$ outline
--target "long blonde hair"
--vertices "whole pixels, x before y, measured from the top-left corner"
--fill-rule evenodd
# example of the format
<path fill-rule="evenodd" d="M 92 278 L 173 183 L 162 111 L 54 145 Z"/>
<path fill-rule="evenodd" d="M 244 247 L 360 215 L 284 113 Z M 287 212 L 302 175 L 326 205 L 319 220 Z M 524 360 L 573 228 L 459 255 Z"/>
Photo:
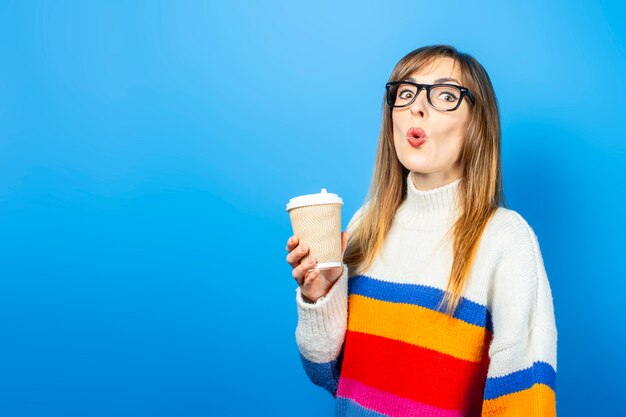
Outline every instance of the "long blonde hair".
<path fill-rule="evenodd" d="M 388 81 L 403 80 L 439 57 L 451 57 L 459 66 L 462 85 L 470 89 L 476 99 L 470 111 L 471 114 L 460 156 L 463 172 L 458 188 L 458 197 L 461 210 L 458 218 L 447 233 L 453 233 L 453 263 L 445 294 L 439 306 L 446 305 L 445 313 L 453 317 L 470 272 L 483 230 L 491 217 L 499 206 L 506 206 L 502 189 L 501 158 L 501 131 L 498 104 L 490 78 L 481 64 L 473 57 L 449 45 L 432 45 L 418 48 L 404 56 L 395 66 Z M 379 252 L 390 229 L 397 210 L 406 197 L 407 179 L 409 170 L 402 165 L 395 152 L 393 136 L 392 109 L 386 105 L 383 95 L 382 121 L 373 176 L 363 209 L 356 226 L 351 233 L 344 257 L 344 261 L 350 270 L 358 274 L 369 268 Z"/>

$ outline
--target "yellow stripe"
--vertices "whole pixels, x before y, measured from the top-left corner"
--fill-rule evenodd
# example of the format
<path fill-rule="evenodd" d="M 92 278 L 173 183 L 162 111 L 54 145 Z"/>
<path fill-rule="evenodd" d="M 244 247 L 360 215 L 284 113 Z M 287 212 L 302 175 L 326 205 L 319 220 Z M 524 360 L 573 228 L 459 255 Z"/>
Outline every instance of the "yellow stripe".
<path fill-rule="evenodd" d="M 357 294 L 350 294 L 349 300 L 348 329 L 401 341 L 430 349 L 462 359 L 474 362 L 480 362 L 487 348 L 491 336 L 491 332 L 482 327 L 471 324 L 456 318 L 450 318 L 443 313 L 419 306 L 408 304 L 377 300 Z"/>
<path fill-rule="evenodd" d="M 556 417 L 556 400 L 554 391 L 548 386 L 544 384 L 535 384 L 531 388 L 483 402 L 482 417 L 525 417 L 529 416 Z"/>

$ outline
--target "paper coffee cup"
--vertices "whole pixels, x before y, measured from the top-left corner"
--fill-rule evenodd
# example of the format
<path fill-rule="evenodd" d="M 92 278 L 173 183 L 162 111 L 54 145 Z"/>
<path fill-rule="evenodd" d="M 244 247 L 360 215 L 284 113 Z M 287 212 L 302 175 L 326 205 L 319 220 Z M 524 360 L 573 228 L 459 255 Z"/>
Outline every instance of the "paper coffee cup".
<path fill-rule="evenodd" d="M 323 187 L 320 193 L 304 195 L 292 198 L 285 208 L 289 213 L 294 234 L 299 238 L 300 244 L 304 243 L 310 249 L 301 262 L 305 262 L 313 256 L 318 263 L 308 271 L 315 269 L 325 269 L 342 266 L 341 231 L 341 209 L 344 201 L 336 194 L 329 193 Z"/>

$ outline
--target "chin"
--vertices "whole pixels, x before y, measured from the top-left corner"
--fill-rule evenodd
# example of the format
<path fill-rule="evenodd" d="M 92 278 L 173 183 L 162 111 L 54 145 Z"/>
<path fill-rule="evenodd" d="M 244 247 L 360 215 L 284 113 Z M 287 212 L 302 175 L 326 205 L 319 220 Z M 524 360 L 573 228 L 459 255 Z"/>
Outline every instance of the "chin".
<path fill-rule="evenodd" d="M 408 169 L 412 171 L 421 172 L 426 172 L 431 165 L 432 165 L 426 156 L 422 155 L 406 155 L 402 163 Z"/>

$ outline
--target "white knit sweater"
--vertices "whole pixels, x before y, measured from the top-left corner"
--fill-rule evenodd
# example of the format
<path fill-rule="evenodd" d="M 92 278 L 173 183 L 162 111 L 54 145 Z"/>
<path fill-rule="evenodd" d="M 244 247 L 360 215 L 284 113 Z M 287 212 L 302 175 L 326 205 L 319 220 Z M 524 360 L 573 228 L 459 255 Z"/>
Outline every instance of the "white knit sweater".
<path fill-rule="evenodd" d="M 408 196 L 399 208 L 383 247 L 370 269 L 358 276 L 351 276 L 345 263 L 343 274 L 324 298 L 313 304 L 303 301 L 300 289 L 296 288 L 297 321 L 296 340 L 305 372 L 312 382 L 328 390 L 337 400 L 336 415 L 365 416 L 394 415 L 501 415 L 516 410 L 526 416 L 555 415 L 556 345 L 557 335 L 551 291 L 537 237 L 526 221 L 515 211 L 500 207 L 488 223 L 481 238 L 469 276 L 454 325 L 438 325 L 440 312 L 433 311 L 432 300 L 443 295 L 452 267 L 452 239 L 443 237 L 461 212 L 455 196 L 461 179 L 425 192 L 414 187 L 409 173 L 406 184 Z M 347 230 L 352 233 L 358 222 L 362 207 L 351 218 Z M 425 371 L 407 373 L 406 368 Z M 430 355 L 438 355 L 438 363 Z"/>

